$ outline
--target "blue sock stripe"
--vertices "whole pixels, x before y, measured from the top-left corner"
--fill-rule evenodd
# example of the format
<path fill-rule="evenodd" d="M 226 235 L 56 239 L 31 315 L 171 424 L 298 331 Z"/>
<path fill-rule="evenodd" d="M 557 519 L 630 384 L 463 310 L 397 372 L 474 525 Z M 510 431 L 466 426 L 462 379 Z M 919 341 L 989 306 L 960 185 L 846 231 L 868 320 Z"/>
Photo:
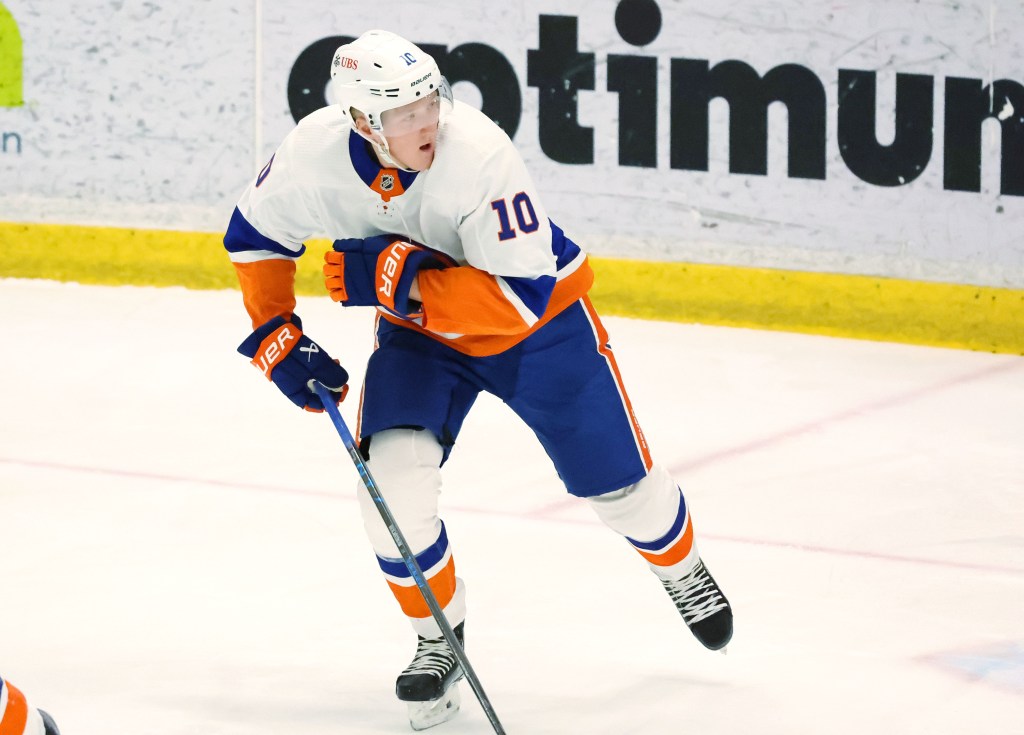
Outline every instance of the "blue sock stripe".
<path fill-rule="evenodd" d="M 686 516 L 686 509 L 685 500 L 680 490 L 679 497 L 679 506 L 676 518 L 672 526 L 666 534 L 658 539 L 650 542 L 643 542 L 627 537 L 627 539 L 635 548 L 647 551 L 658 551 L 675 539 L 681 531 L 685 522 Z"/>
<path fill-rule="evenodd" d="M 448 541 L 445 527 L 442 521 L 440 535 L 437 541 L 426 549 L 415 556 L 420 567 L 425 573 L 443 558 L 448 549 Z M 411 578 L 411 575 L 404 562 L 400 559 L 393 559 L 383 558 L 378 555 L 377 560 L 382 571 L 387 575 L 398 578 Z"/>

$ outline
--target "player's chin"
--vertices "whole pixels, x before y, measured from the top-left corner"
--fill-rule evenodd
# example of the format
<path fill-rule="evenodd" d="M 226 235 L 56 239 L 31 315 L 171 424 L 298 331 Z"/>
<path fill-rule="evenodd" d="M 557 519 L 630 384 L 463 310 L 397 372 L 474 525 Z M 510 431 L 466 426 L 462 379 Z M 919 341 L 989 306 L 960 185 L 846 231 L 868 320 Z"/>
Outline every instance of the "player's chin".
<path fill-rule="evenodd" d="M 416 151 L 414 156 L 415 160 L 415 168 L 418 170 L 424 170 L 430 167 L 434 158 L 437 146 L 433 143 L 427 143 L 419 147 Z"/>

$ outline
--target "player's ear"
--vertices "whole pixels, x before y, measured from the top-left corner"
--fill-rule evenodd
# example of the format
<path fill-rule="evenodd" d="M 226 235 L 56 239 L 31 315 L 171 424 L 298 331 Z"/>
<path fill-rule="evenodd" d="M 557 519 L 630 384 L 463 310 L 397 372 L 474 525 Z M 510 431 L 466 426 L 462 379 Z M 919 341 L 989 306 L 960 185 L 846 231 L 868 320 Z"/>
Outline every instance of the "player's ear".
<path fill-rule="evenodd" d="M 371 129 L 367 121 L 363 118 L 356 121 L 356 130 L 360 136 L 372 143 L 379 144 L 381 143 L 380 134 Z"/>
<path fill-rule="evenodd" d="M 365 115 L 355 108 L 350 108 L 349 113 L 357 131 L 363 137 L 371 140 L 374 138 L 374 134 Z"/>

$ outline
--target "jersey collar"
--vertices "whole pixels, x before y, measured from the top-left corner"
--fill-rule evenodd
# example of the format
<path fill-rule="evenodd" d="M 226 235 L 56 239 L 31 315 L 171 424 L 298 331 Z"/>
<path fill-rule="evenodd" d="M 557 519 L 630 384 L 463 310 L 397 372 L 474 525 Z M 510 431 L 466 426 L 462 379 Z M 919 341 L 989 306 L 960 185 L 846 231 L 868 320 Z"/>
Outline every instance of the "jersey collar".
<path fill-rule="evenodd" d="M 349 152 L 354 169 L 363 182 L 370 188 L 377 192 L 385 202 L 394 196 L 399 196 L 412 185 L 418 173 L 390 168 L 383 168 L 372 151 L 370 144 L 359 135 L 354 132 L 350 132 L 349 141 Z M 393 184 L 382 187 L 382 182 L 387 182 L 389 178 Z"/>

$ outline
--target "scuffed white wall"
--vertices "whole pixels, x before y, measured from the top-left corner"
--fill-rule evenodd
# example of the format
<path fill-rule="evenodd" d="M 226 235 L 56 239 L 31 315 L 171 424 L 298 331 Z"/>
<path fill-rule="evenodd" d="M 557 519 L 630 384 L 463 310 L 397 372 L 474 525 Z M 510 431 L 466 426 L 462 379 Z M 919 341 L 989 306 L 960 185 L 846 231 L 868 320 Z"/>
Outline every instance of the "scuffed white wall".
<path fill-rule="evenodd" d="M 0 155 L 0 220 L 148 226 L 178 229 L 218 229 L 225 225 L 238 189 L 247 178 L 253 157 L 253 59 L 254 24 L 252 0 L 221 0 L 183 3 L 127 0 L 1 0 L 17 21 L 23 40 L 25 106 L 0 109 L 0 131 L 16 132 L 21 140 L 21 154 L 9 151 Z"/>
<path fill-rule="evenodd" d="M 624 41 L 614 22 L 618 1 L 528 0 L 517 4 L 393 1 L 388 6 L 332 0 L 224 0 L 188 3 L 3 0 L 18 22 L 24 39 L 26 107 L 0 109 L 0 131 L 18 131 L 24 143 L 20 154 L 0 154 L 0 220 L 54 221 L 219 230 L 248 178 L 294 124 L 287 101 L 288 74 L 302 50 L 321 38 L 385 26 L 423 44 L 484 43 L 498 50 L 514 68 L 522 97 L 522 116 L 516 139 L 543 192 L 551 216 L 588 249 L 602 254 L 882 275 L 1024 288 L 1024 197 L 999 194 L 999 124 L 989 120 L 983 129 L 982 192 L 947 191 L 943 186 L 944 82 L 947 77 L 1024 81 L 1024 5 L 1016 0 L 863 0 L 857 3 L 805 3 L 794 0 L 660 0 L 661 31 L 643 48 Z M 669 163 L 671 59 L 744 62 L 762 74 L 782 64 L 800 64 L 821 79 L 826 95 L 826 179 L 791 179 L 787 174 L 786 109 L 774 104 L 769 111 L 768 172 L 765 176 L 729 173 L 729 107 L 720 99 L 711 103 L 708 171 L 674 170 Z M 883 144 L 893 139 L 896 73 L 934 77 L 933 150 L 924 173 L 906 186 L 882 187 L 863 182 L 845 165 L 837 144 L 838 69 L 877 71 L 877 136 Z M 537 48 L 541 14 L 576 17 L 579 52 L 595 54 L 595 89 L 578 93 L 578 124 L 594 129 L 594 162 L 582 165 L 553 162 L 539 147 L 537 89 L 528 85 L 527 54 Z M 657 166 L 621 166 L 618 161 L 618 95 L 608 90 L 608 54 L 657 58 Z M 479 91 L 463 82 L 455 93 L 479 104 Z"/>

